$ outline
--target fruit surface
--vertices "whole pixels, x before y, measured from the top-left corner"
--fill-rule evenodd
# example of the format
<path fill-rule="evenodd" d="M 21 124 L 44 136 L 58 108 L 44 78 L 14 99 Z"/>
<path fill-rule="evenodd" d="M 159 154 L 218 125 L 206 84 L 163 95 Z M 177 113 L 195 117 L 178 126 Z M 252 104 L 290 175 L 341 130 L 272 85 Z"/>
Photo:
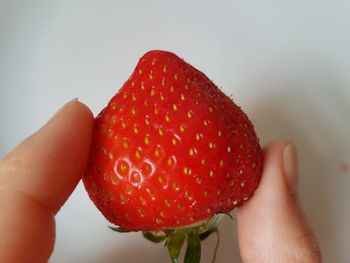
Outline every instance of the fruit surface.
<path fill-rule="evenodd" d="M 244 112 L 202 73 L 172 53 L 164 51 L 150 51 L 141 58 L 130 78 L 95 119 L 95 127 L 89 163 L 83 181 L 90 197 L 97 207 L 110 222 L 124 229 L 131 230 L 154 231 L 179 228 L 202 222 L 219 213 L 227 213 L 247 200 L 254 192 L 258 185 L 262 169 L 262 155 L 258 140 L 251 123 Z"/>

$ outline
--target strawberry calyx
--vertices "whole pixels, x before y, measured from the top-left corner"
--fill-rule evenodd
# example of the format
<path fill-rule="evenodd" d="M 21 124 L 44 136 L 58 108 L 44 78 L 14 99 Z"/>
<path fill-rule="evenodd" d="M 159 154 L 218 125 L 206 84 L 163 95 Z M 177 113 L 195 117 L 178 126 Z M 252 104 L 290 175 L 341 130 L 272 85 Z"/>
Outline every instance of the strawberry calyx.
<path fill-rule="evenodd" d="M 220 222 L 224 216 L 228 216 L 231 218 L 233 217 L 227 213 L 218 213 L 209 219 L 190 226 L 181 227 L 177 228 L 164 230 L 160 231 L 145 231 L 142 233 L 145 238 L 150 241 L 157 243 L 166 242 L 164 244 L 167 248 L 171 259 L 173 263 L 178 263 L 180 255 L 181 250 L 184 244 L 187 243 L 186 251 L 185 254 L 184 263 L 199 263 L 201 256 L 201 242 L 211 235 L 212 233 L 216 233 L 217 237 L 217 241 L 214 252 L 212 262 L 215 262 L 217 250 L 218 249 L 220 240 L 219 235 L 218 226 Z M 125 229 L 117 227 L 109 227 L 114 231 L 123 233 L 129 231 Z"/>

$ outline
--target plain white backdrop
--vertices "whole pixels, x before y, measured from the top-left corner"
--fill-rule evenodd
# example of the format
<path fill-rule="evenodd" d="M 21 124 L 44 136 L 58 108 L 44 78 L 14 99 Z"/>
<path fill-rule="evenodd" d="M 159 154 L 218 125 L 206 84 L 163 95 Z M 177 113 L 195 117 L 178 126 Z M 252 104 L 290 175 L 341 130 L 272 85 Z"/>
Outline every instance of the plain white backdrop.
<path fill-rule="evenodd" d="M 320 242 L 325 262 L 350 263 L 350 205 L 350 173 L 341 171 L 340 166 L 350 162 L 350 0 L 327 0 L 199 1 L 190 0 L 184 1 L 85 1 L 81 0 L 63 1 L 0 1 L 0 157 L 4 156 L 14 146 L 41 126 L 65 102 L 75 97 L 86 103 L 97 114 L 128 78 L 141 55 L 151 49 L 163 49 L 173 51 L 202 71 L 236 101 L 247 112 L 254 124 L 263 144 L 275 139 L 292 139 L 297 143 L 300 159 L 300 199 Z M 76 190 L 57 216 L 57 237 L 56 248 L 49 262 L 56 263 L 104 263 L 169 262 L 166 249 L 143 240 L 140 234 L 116 234 L 107 228 L 108 223 L 93 206 L 80 183 Z M 240 262 L 234 221 L 225 220 L 220 228 L 222 233 L 222 245 L 219 249 L 217 263 Z M 204 243 L 203 262 L 209 262 L 215 242 L 214 236 Z"/>

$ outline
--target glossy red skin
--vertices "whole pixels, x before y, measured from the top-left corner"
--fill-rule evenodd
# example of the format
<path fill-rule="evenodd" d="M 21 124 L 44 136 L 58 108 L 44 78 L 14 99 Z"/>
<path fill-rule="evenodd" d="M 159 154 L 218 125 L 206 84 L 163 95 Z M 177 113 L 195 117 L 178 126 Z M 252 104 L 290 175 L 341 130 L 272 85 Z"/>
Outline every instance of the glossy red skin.
<path fill-rule="evenodd" d="M 258 140 L 251 123 L 247 117 L 235 103 L 221 91 L 203 74 L 172 53 L 163 51 L 150 51 L 141 58 L 134 72 L 118 93 L 113 97 L 106 108 L 96 117 L 94 135 L 88 168 L 83 180 L 90 197 L 98 208 L 109 221 L 125 229 L 134 230 L 152 231 L 184 226 L 206 219 L 220 212 L 228 212 L 248 199 L 253 193 L 258 185 L 262 169 L 262 155 Z M 159 147 L 159 154 L 154 154 Z M 149 136 L 149 144 L 147 140 L 145 136 Z M 171 140 L 176 139 L 176 144 Z"/>

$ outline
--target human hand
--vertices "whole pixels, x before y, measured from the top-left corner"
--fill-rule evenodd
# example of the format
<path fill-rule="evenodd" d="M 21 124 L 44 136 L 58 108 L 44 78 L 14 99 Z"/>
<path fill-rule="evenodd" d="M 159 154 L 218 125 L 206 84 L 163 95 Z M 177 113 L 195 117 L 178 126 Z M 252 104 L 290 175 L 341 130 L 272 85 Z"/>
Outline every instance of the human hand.
<path fill-rule="evenodd" d="M 52 253 L 55 237 L 55 229 L 54 216 L 72 192 L 80 179 L 87 162 L 93 126 L 93 118 L 90 110 L 80 102 L 74 100 L 63 107 L 44 127 L 21 143 L 7 156 L 0 163 L 0 210 L 2 214 L 0 218 L 0 262 L 20 262 L 37 263 L 46 262 Z M 264 151 L 264 170 L 262 180 L 258 189 L 249 202 L 239 209 L 238 216 L 238 226 L 239 242 L 242 259 L 244 263 L 263 262 L 320 262 L 320 254 L 316 242 L 299 206 L 296 198 L 297 194 L 297 173 L 295 152 L 292 144 L 285 142 L 275 142 L 266 147 Z"/>
<path fill-rule="evenodd" d="M 56 113 L 49 122 L 34 134 L 25 140 L 0 162 L 0 255 L 0 262 L 13 263 L 21 262 L 32 263 L 38 263 L 47 262 L 53 250 L 55 238 L 55 225 L 54 216 L 69 196 L 81 178 L 87 162 L 93 127 L 93 117 L 91 111 L 84 105 L 76 100 L 72 100 Z"/>

